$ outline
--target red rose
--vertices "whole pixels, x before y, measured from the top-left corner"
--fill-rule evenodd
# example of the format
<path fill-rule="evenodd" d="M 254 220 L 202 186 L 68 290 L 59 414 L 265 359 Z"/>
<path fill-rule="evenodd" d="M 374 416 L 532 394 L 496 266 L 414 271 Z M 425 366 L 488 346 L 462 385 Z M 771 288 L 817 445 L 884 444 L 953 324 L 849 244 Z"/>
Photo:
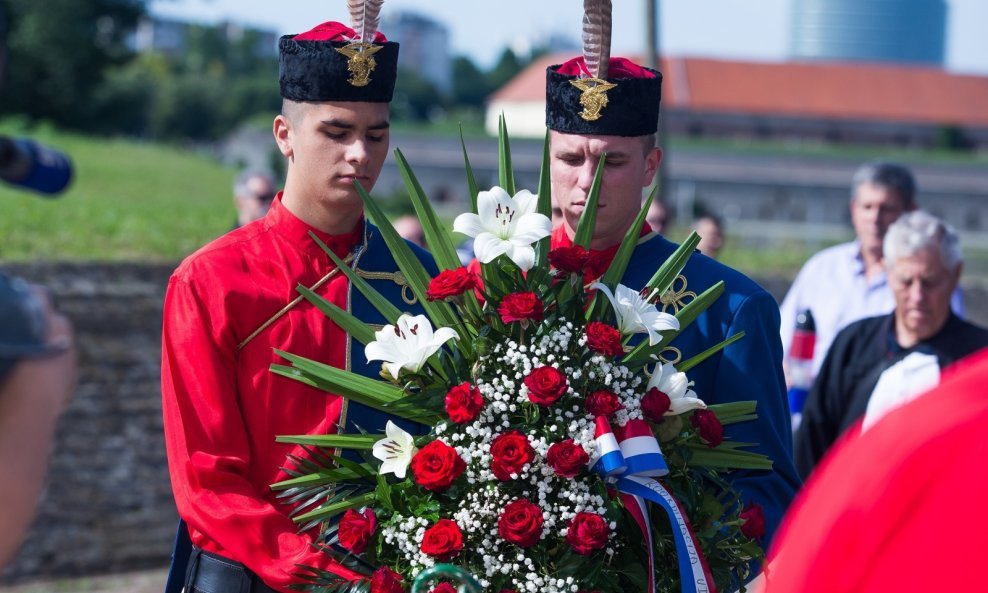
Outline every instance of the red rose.
<path fill-rule="evenodd" d="M 623 354 L 622 340 L 620 332 L 612 326 L 599 322 L 591 322 L 586 326 L 587 343 L 589 348 L 594 351 L 607 356 L 617 356 Z"/>
<path fill-rule="evenodd" d="M 585 398 L 585 407 L 588 413 L 594 416 L 603 416 L 608 418 L 623 407 L 617 395 L 607 390 L 596 390 Z"/>
<path fill-rule="evenodd" d="M 483 406 L 484 402 L 480 391 L 468 382 L 464 382 L 449 390 L 445 397 L 445 409 L 451 420 L 456 423 L 469 423 L 476 419 Z"/>
<path fill-rule="evenodd" d="M 537 544 L 541 536 L 544 520 L 541 508 L 525 499 L 518 499 L 506 505 L 498 520 L 498 533 L 503 539 L 520 547 L 527 548 Z"/>
<path fill-rule="evenodd" d="M 447 582 L 441 582 L 431 589 L 429 593 L 457 593 L 456 588 L 451 584 Z"/>
<path fill-rule="evenodd" d="M 610 531 L 608 524 L 600 515 L 594 513 L 580 512 L 569 522 L 566 540 L 577 554 L 590 555 L 595 551 L 601 549 L 606 545 Z"/>
<path fill-rule="evenodd" d="M 402 584 L 400 575 L 386 566 L 383 566 L 376 570 L 372 576 L 370 586 L 370 593 L 404 593 L 405 590 Z"/>
<path fill-rule="evenodd" d="M 665 413 L 669 411 L 671 404 L 670 398 L 663 392 L 658 389 L 653 387 L 642 398 L 640 404 L 643 414 L 647 419 L 657 423 L 662 421 Z"/>
<path fill-rule="evenodd" d="M 550 251 L 548 255 L 548 261 L 551 266 L 564 273 L 581 273 L 588 262 L 590 253 L 582 247 L 578 245 L 574 245 L 569 247 L 559 247 Z"/>
<path fill-rule="evenodd" d="M 547 463 L 554 470 L 556 474 L 568 478 L 573 478 L 585 468 L 589 461 L 589 456 L 585 450 L 571 439 L 566 440 L 552 444 L 549 448 L 547 454 Z"/>
<path fill-rule="evenodd" d="M 721 444 L 724 440 L 723 433 L 723 426 L 715 414 L 708 410 L 699 409 L 695 411 L 691 418 L 691 422 L 696 429 L 703 440 L 707 442 L 708 446 L 712 448 Z"/>
<path fill-rule="evenodd" d="M 550 406 L 566 392 L 568 385 L 566 377 L 556 368 L 548 366 L 543 366 L 535 369 L 524 379 L 524 384 L 529 390 L 528 398 L 532 402 L 542 406 Z"/>
<path fill-rule="evenodd" d="M 466 464 L 460 457 L 454 448 L 439 440 L 435 440 L 426 445 L 413 456 L 411 464 L 415 482 L 424 488 L 439 492 L 448 489 L 452 483 L 466 469 Z"/>
<path fill-rule="evenodd" d="M 338 525 L 338 538 L 341 546 L 354 554 L 362 554 L 368 546 L 377 525 L 376 515 L 372 509 L 367 508 L 362 512 L 350 509 L 345 512 Z"/>
<path fill-rule="evenodd" d="M 602 276 L 612 264 L 612 258 L 607 255 L 591 252 L 584 273 L 584 282 L 588 283 Z"/>
<path fill-rule="evenodd" d="M 537 322 L 542 320 L 544 308 L 542 301 L 532 292 L 511 293 L 504 297 L 498 309 L 501 318 L 504 323 L 509 323 L 515 321 L 521 321 L 524 323 L 531 321 Z"/>
<path fill-rule="evenodd" d="M 461 530 L 454 521 L 447 519 L 440 519 L 431 527 L 424 532 L 421 548 L 422 552 L 441 561 L 447 561 L 458 555 L 463 550 L 463 536 Z"/>
<path fill-rule="evenodd" d="M 535 452 L 526 436 L 517 430 L 512 430 L 496 437 L 492 442 L 490 450 L 492 457 L 491 468 L 496 478 L 501 481 L 508 481 L 512 479 L 511 474 L 519 474 L 526 463 L 532 463 L 535 457 Z"/>
<path fill-rule="evenodd" d="M 762 537 L 765 533 L 765 520 L 762 506 L 754 502 L 750 502 L 741 512 L 740 517 L 743 521 L 740 529 L 745 536 L 751 539 L 756 539 Z"/>
<path fill-rule="evenodd" d="M 455 269 L 442 271 L 434 278 L 430 282 L 426 295 L 429 301 L 445 300 L 462 294 L 468 290 L 475 288 L 477 285 L 477 278 L 476 274 L 462 267 Z"/>

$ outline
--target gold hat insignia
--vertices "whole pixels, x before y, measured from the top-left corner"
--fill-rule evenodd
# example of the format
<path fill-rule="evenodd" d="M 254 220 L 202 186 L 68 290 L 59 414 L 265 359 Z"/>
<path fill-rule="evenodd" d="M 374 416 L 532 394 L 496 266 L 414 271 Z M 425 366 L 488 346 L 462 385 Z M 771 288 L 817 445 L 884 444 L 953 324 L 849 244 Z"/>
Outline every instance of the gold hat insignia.
<path fill-rule="evenodd" d="M 608 104 L 607 91 L 616 87 L 618 84 L 606 82 L 606 80 L 590 77 L 570 81 L 571 84 L 582 91 L 579 101 L 584 110 L 579 114 L 585 121 L 593 121 L 600 118 L 602 109 Z"/>
<path fill-rule="evenodd" d="M 373 55 L 382 49 L 382 46 L 364 42 L 353 42 L 344 47 L 335 49 L 340 53 L 348 57 L 348 62 L 347 66 L 348 70 L 352 75 L 348 82 L 354 86 L 360 87 L 365 86 L 370 82 L 370 75 L 376 67 L 376 62 Z"/>

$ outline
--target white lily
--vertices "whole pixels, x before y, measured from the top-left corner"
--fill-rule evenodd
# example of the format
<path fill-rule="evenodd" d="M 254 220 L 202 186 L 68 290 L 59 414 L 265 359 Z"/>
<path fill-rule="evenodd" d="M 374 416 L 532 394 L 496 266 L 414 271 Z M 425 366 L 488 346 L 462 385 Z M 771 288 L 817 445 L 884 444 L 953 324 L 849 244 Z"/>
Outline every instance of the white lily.
<path fill-rule="evenodd" d="M 375 341 L 366 345 L 365 352 L 368 361 L 381 360 L 385 369 L 396 379 L 402 368 L 415 372 L 419 371 L 430 357 L 447 341 L 459 337 L 455 330 L 445 327 L 434 330 L 428 318 L 423 315 L 413 316 L 403 313 L 394 325 L 387 325 L 375 333 Z"/>
<path fill-rule="evenodd" d="M 405 431 L 389 420 L 386 425 L 386 438 L 377 441 L 373 446 L 372 455 L 383 462 L 380 468 L 380 474 L 394 473 L 399 479 L 404 479 L 412 458 L 418 450 L 415 446 L 412 435 Z"/>
<path fill-rule="evenodd" d="M 512 197 L 503 188 L 496 186 L 487 191 L 480 191 L 477 198 L 478 214 L 466 213 L 459 215 L 454 221 L 453 230 L 474 238 L 474 251 L 480 263 L 489 263 L 502 254 L 506 255 L 524 271 L 531 269 L 535 261 L 533 244 L 551 234 L 551 222 L 549 218 L 537 212 L 537 196 L 526 190 L 521 190 Z"/>
<path fill-rule="evenodd" d="M 590 286 L 599 290 L 607 297 L 615 311 L 617 317 L 618 329 L 623 335 L 638 333 L 648 333 L 650 347 L 661 343 L 663 336 L 658 332 L 668 330 L 678 330 L 680 326 L 678 320 L 672 315 L 658 311 L 655 305 L 648 303 L 639 292 L 621 284 L 617 285 L 614 293 L 603 283 L 595 282 Z"/>
<path fill-rule="evenodd" d="M 670 407 L 665 416 L 679 415 L 694 409 L 706 409 L 706 404 L 696 396 L 695 392 L 688 388 L 693 384 L 687 378 L 686 373 L 677 371 L 672 363 L 658 363 L 647 384 L 646 392 L 654 387 L 666 394 L 670 400 Z"/>

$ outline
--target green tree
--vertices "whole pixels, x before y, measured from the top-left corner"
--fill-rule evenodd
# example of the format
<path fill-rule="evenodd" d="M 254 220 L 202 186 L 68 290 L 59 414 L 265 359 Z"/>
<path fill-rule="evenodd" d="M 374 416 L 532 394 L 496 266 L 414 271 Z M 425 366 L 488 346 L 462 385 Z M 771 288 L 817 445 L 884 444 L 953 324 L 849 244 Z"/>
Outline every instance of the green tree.
<path fill-rule="evenodd" d="M 392 105 L 392 110 L 396 119 L 410 119 L 418 121 L 424 121 L 430 119 L 436 111 L 444 107 L 442 96 L 433 84 L 413 70 L 401 69 L 398 74 Z"/>
<path fill-rule="evenodd" d="M 506 48 L 501 55 L 495 66 L 489 74 L 489 81 L 493 91 L 505 84 L 518 74 L 527 64 L 520 59 L 510 48 Z"/>
<path fill-rule="evenodd" d="M 96 91 L 104 81 L 107 68 L 126 62 L 132 55 L 125 42 L 125 38 L 145 11 L 145 0 L 0 0 L 0 9 L 6 13 L 9 21 L 9 60 L 6 83 L 0 97 L 0 113 L 20 113 L 35 119 L 49 119 L 63 126 L 86 129 L 92 122 L 89 111 Z"/>
<path fill-rule="evenodd" d="M 162 55 L 146 54 L 138 57 L 121 66 L 109 69 L 102 84 L 94 90 L 89 111 L 92 115 L 89 130 L 98 134 L 135 136 L 146 137 L 151 133 L 151 119 L 159 89 L 164 88 L 172 78 L 171 68 Z"/>
<path fill-rule="evenodd" d="M 482 107 L 486 98 L 493 90 L 487 75 L 480 70 L 469 58 L 462 56 L 457 56 L 452 63 L 453 77 L 452 99 L 454 104 L 463 106 Z"/>

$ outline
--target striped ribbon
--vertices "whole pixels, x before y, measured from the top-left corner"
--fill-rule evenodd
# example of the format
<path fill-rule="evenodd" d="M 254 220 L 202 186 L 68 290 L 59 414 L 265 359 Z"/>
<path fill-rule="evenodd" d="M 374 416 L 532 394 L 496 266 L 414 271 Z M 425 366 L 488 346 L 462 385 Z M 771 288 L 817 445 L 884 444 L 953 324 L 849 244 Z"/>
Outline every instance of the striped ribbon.
<path fill-rule="evenodd" d="M 640 528 L 647 543 L 648 559 L 649 591 L 655 593 L 654 575 L 655 571 L 654 550 L 647 499 L 664 509 L 669 517 L 676 547 L 683 593 L 716 593 L 715 585 L 685 513 L 677 500 L 656 478 L 669 473 L 659 444 L 650 427 L 643 419 L 631 420 L 615 434 L 605 417 L 596 417 L 595 440 L 598 446 L 598 456 L 591 461 L 592 470 L 614 483 L 626 508 Z"/>

